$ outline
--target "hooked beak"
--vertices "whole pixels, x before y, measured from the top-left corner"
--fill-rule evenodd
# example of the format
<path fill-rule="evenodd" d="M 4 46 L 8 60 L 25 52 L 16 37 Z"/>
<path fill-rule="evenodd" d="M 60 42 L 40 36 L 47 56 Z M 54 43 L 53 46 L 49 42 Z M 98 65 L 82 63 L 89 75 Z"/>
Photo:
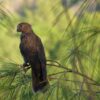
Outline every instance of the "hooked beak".
<path fill-rule="evenodd" d="M 21 32 L 19 25 L 17 27 L 17 32 Z"/>

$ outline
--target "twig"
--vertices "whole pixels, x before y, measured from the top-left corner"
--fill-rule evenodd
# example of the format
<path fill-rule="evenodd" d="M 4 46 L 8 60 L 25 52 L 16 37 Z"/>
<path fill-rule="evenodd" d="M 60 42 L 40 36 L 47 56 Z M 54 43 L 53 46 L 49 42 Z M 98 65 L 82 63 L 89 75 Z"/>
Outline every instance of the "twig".
<path fill-rule="evenodd" d="M 88 79 L 96 83 L 96 81 L 84 74 L 77 71 L 73 70 L 69 68 L 67 68 L 61 65 L 52 64 L 48 64 L 46 65 L 52 66 L 59 67 L 57 68 L 62 68 L 68 71 L 69 72 L 79 75 Z"/>
<path fill-rule="evenodd" d="M 59 79 L 65 81 L 80 83 L 84 83 L 83 82 L 76 80 L 70 80 L 65 78 L 61 78 Z M 87 82 L 86 83 L 90 85 L 100 86 L 100 84 L 96 84 Z M 51 80 L 54 79 L 58 79 L 60 78 L 54 77 L 49 77 L 47 78 Z"/>

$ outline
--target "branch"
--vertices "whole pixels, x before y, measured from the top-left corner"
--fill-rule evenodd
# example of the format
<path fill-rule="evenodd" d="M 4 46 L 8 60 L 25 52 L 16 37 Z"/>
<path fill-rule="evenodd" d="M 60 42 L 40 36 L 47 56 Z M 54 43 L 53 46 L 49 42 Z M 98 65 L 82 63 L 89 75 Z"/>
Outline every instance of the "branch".
<path fill-rule="evenodd" d="M 76 74 L 89 80 L 95 83 L 87 83 L 90 84 L 100 86 L 100 84 L 97 84 L 97 82 L 88 76 L 84 74 L 74 70 L 66 67 L 66 66 L 61 65 L 59 62 L 51 60 L 47 60 L 47 65 L 49 66 L 65 69 L 63 70 L 67 70 L 65 71 L 59 72 L 48 75 L 48 77 L 55 75 L 57 75 L 63 73 L 69 73 L 67 72 L 74 74 Z M 29 66 L 25 67 L 25 70 L 27 70 L 31 68 L 32 67 Z M 23 69 L 19 70 L 22 71 L 23 71 Z M 52 62 L 51 64 L 49 63 Z M 19 66 L 21 66 L 20 64 Z"/>

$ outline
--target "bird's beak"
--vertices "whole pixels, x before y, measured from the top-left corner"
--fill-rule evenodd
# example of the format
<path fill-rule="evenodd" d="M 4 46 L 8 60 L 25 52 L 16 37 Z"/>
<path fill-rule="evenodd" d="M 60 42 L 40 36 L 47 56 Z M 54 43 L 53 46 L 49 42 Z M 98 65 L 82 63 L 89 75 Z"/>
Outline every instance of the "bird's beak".
<path fill-rule="evenodd" d="M 17 27 L 17 32 L 20 32 L 21 31 L 19 25 Z"/>

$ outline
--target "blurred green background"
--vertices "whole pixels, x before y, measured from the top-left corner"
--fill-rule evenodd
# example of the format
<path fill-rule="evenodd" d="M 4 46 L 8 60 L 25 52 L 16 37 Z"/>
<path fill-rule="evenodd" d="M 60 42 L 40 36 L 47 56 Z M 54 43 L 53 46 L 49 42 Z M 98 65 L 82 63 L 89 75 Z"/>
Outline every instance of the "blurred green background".
<path fill-rule="evenodd" d="M 0 0 L 0 100 L 41 100 L 39 99 L 46 100 L 100 100 L 100 43 L 100 1 L 98 0 L 25 0 Z M 46 93 L 41 93 L 41 92 L 33 94 L 31 87 L 31 75 L 30 70 L 25 74 L 21 69 L 19 65 L 23 64 L 23 59 L 20 53 L 19 49 L 20 37 L 20 33 L 16 33 L 16 25 L 21 22 L 27 22 L 31 24 L 34 31 L 41 39 L 43 43 L 45 48 L 46 56 L 47 60 L 51 60 L 50 62 L 51 66 L 47 65 L 48 78 L 50 77 L 49 82 L 50 80 L 50 87 Z M 67 72 L 67 68 L 68 68 L 75 72 Z M 56 61 L 61 64 L 58 68 Z"/>

